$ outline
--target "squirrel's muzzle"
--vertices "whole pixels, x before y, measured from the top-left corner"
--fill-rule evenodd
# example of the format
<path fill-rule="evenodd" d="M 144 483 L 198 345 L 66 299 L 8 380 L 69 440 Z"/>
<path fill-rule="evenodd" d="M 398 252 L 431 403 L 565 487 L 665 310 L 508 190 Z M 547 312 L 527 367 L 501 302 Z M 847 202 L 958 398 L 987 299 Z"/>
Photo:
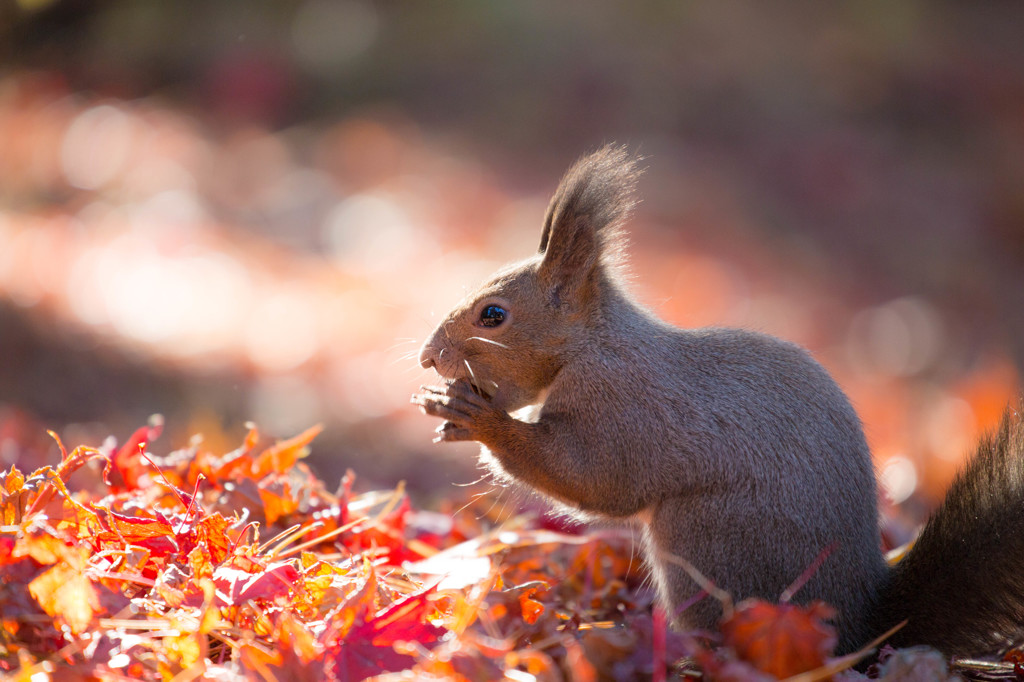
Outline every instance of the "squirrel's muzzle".
<path fill-rule="evenodd" d="M 441 332 L 440 326 L 426 340 L 421 348 L 419 355 L 419 364 L 425 369 L 439 368 L 439 365 L 443 351 L 443 343 L 440 342 L 439 336 Z"/>
<path fill-rule="evenodd" d="M 428 341 L 420 350 L 419 359 L 420 365 L 425 369 L 430 369 L 436 367 L 436 357 L 437 353 L 436 349 L 431 346 Z"/>
<path fill-rule="evenodd" d="M 460 373 L 461 366 L 458 353 L 453 349 L 443 325 L 436 329 L 424 343 L 419 353 L 419 364 L 425 369 L 434 369 L 442 378 L 455 379 Z"/>

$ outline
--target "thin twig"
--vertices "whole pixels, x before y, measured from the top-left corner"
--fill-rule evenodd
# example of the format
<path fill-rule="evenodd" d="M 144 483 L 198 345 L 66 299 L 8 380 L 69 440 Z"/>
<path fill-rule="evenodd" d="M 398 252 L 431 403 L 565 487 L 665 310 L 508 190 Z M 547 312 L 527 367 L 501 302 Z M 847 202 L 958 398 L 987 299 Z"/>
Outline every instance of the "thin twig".
<path fill-rule="evenodd" d="M 658 558 L 681 567 L 703 590 L 722 604 L 724 613 L 728 615 L 732 611 L 733 605 L 732 595 L 718 587 L 698 570 L 692 563 L 676 555 L 662 550 L 657 550 Z"/>

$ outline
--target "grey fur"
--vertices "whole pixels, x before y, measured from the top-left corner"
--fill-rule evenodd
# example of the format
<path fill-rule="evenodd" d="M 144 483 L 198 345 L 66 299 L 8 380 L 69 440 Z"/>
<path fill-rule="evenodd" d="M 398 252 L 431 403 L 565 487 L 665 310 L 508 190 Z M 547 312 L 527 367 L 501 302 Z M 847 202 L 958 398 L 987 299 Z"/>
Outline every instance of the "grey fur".
<path fill-rule="evenodd" d="M 502 270 L 455 308 L 424 345 L 420 361 L 454 382 L 413 397 L 426 413 L 444 418 L 439 440 L 476 440 L 483 444 L 482 459 L 499 474 L 527 484 L 583 515 L 637 520 L 642 523 L 648 564 L 663 601 L 679 626 L 713 629 L 721 613 L 720 603 L 710 598 L 693 601 L 701 587 L 668 556 L 682 557 L 736 599 L 756 597 L 775 600 L 829 547 L 835 549 L 797 594 L 797 601 L 823 599 L 837 608 L 841 650 L 847 651 L 866 641 L 902 612 L 898 606 L 883 612 L 874 607 L 891 581 L 880 550 L 875 477 L 861 425 L 847 398 L 827 372 L 803 348 L 770 336 L 736 329 L 678 329 L 659 320 L 632 300 L 611 262 L 623 244 L 619 229 L 634 202 L 637 168 L 621 148 L 607 147 L 577 163 L 564 177 L 546 218 L 538 255 Z M 506 307 L 511 320 L 495 328 L 480 325 L 480 311 L 491 304 Z M 540 400 L 546 394 L 536 423 L 515 420 L 507 413 Z M 900 581 L 901 589 L 921 596 L 928 588 L 910 579 Z M 921 641 L 953 648 L 957 643 L 925 637 Z M 928 551 L 938 553 L 941 542 L 931 542 Z"/>

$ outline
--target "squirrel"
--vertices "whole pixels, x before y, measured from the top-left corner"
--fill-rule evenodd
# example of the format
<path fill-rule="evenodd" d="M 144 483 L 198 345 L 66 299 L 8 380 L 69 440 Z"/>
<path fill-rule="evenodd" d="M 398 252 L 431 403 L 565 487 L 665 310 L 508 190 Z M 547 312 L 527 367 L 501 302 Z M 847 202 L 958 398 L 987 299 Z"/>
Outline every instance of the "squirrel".
<path fill-rule="evenodd" d="M 426 414 L 444 419 L 434 441 L 478 441 L 482 460 L 496 475 L 527 485 L 581 517 L 632 520 L 640 525 L 644 556 L 661 602 L 677 628 L 713 630 L 724 612 L 720 601 L 706 597 L 687 563 L 735 599 L 775 599 L 830 546 L 832 551 L 801 588 L 793 601 L 824 600 L 837 610 L 838 652 L 850 652 L 904 620 L 907 624 L 888 640 L 895 646 L 930 645 L 949 655 L 978 656 L 999 652 L 1024 639 L 1024 419 L 1009 408 L 996 434 L 984 438 L 907 555 L 890 569 L 881 550 L 876 475 L 859 417 L 832 376 L 803 347 L 762 333 L 730 328 L 679 329 L 657 318 L 629 295 L 622 273 L 623 226 L 635 203 L 639 163 L 621 146 L 607 146 L 578 161 L 564 176 L 546 212 L 538 254 L 502 269 L 450 311 L 420 350 L 420 365 L 435 369 L 447 385 L 423 387 L 411 400 Z M 528 406 L 536 406 L 531 419 L 516 418 Z"/>

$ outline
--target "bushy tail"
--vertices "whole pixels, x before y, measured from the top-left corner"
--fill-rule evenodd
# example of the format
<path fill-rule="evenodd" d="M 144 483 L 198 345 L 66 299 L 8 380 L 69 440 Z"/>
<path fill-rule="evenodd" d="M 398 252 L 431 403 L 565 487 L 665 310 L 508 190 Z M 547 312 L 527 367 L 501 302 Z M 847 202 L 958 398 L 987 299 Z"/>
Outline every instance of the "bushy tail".
<path fill-rule="evenodd" d="M 879 597 L 875 623 L 878 633 L 905 619 L 909 623 L 891 640 L 894 646 L 929 644 L 950 655 L 975 656 L 1001 651 L 1024 639 L 1024 414 L 1024 403 L 1016 409 L 1007 411 L 997 432 L 982 439 L 975 456 L 955 479 L 941 507 L 933 514 L 910 553 L 893 569 Z"/>

